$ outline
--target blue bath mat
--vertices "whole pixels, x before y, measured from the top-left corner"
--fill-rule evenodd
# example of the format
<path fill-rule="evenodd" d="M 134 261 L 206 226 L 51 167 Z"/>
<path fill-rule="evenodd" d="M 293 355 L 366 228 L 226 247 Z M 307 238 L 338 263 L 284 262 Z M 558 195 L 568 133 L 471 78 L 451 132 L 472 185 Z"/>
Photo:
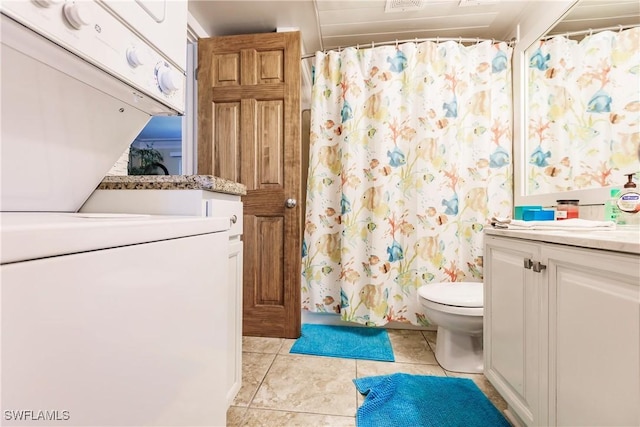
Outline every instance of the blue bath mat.
<path fill-rule="evenodd" d="M 364 402 L 358 409 L 356 415 L 356 427 L 404 427 L 408 426 L 437 427 L 509 427 L 509 423 L 487 398 L 472 380 L 464 378 L 413 375 L 397 373 L 389 375 L 366 377 L 353 380 L 359 392 L 366 395 Z"/>
<path fill-rule="evenodd" d="M 301 337 L 297 339 L 289 353 L 305 354 L 321 356 L 384 361 L 394 361 L 394 356 L 387 330 L 376 328 L 308 324 L 303 324 L 301 330 Z"/>

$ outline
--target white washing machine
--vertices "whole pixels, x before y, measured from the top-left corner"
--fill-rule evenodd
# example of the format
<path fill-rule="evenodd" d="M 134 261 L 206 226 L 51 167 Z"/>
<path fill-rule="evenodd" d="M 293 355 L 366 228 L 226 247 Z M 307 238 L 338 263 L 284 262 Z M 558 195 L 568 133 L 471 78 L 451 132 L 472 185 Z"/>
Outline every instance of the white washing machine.
<path fill-rule="evenodd" d="M 184 103 L 179 69 L 154 45 L 129 28 L 102 3 L 47 0 L 5 1 L 0 4 L 2 109 L 0 172 L 0 370 L 1 376 L 0 425 L 129 426 L 160 425 L 193 426 L 224 425 L 224 407 L 210 402 L 224 401 L 226 390 L 218 384 L 224 373 L 227 340 L 224 316 L 215 308 L 227 299 L 228 241 L 229 218 L 215 218 L 117 214 L 76 213 L 107 172 L 153 114 L 182 114 Z"/>

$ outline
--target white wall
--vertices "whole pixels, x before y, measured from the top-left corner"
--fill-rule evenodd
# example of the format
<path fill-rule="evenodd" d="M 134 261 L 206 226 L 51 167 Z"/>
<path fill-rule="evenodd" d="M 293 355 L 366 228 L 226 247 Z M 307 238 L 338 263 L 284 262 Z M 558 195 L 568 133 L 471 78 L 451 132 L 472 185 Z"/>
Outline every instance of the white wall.
<path fill-rule="evenodd" d="M 128 175 L 129 154 L 130 148 L 129 146 L 106 175 L 109 176 L 119 176 Z"/>

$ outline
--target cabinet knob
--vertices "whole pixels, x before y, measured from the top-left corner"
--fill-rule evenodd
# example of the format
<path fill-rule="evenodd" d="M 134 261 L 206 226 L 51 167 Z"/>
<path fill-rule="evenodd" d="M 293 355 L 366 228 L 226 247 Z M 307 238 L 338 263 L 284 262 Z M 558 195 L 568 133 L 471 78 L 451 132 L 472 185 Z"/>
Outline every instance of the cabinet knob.
<path fill-rule="evenodd" d="M 236 224 L 236 223 L 238 219 L 236 215 L 235 214 L 230 217 L 230 223 L 231 225 Z"/>
<path fill-rule="evenodd" d="M 538 261 L 536 261 L 532 263 L 532 265 L 533 271 L 539 273 L 543 270 L 545 270 L 547 266 Z"/>
<path fill-rule="evenodd" d="M 531 269 L 533 264 L 532 260 L 528 258 L 524 259 L 524 268 L 527 269 Z"/>

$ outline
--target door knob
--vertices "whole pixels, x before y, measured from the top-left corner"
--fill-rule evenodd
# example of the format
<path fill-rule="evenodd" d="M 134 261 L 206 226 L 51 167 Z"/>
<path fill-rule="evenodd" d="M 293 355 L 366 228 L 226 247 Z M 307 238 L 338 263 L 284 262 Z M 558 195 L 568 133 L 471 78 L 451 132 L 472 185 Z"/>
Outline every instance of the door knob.
<path fill-rule="evenodd" d="M 285 201 L 285 206 L 288 208 L 294 208 L 297 204 L 297 203 L 296 199 L 290 198 Z"/>

